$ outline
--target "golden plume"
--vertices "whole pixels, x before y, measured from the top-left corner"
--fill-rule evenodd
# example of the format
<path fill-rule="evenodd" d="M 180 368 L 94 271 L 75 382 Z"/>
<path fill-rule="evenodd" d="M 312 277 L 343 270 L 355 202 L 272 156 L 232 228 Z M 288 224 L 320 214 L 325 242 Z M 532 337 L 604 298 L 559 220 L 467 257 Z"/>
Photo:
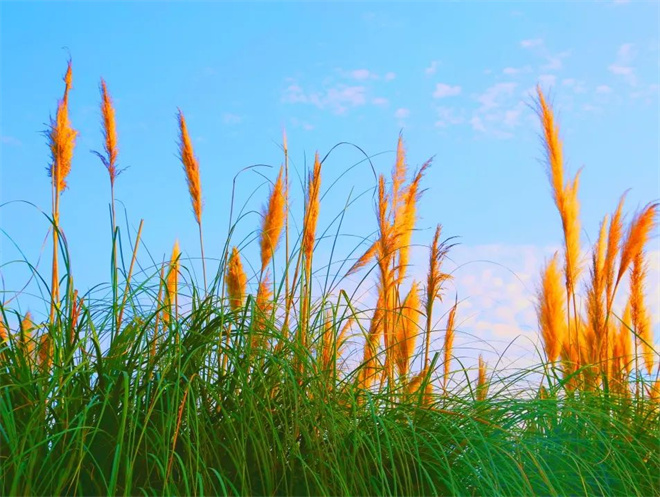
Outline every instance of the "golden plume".
<path fill-rule="evenodd" d="M 200 174 L 199 163 L 194 153 L 186 122 L 183 113 L 179 109 L 178 116 L 180 135 L 180 158 L 183 165 L 194 214 L 198 227 L 200 242 L 204 288 L 207 288 L 203 238 L 202 225 L 202 198 Z"/>
<path fill-rule="evenodd" d="M 52 160 L 49 172 L 52 179 L 55 194 L 58 195 L 66 188 L 66 178 L 70 171 L 77 132 L 71 128 L 68 113 L 68 94 L 71 87 L 72 77 L 72 64 L 69 60 L 66 74 L 64 79 L 65 83 L 65 88 L 63 100 L 59 101 L 55 119 L 51 119 L 50 128 L 48 135 L 51 152 Z"/>
<path fill-rule="evenodd" d="M 175 317 L 178 317 L 178 287 L 180 260 L 181 254 L 178 240 L 176 240 L 172 250 L 166 284 L 166 302 L 169 309 L 164 315 L 169 317 L 167 312 L 171 312 L 173 306 L 173 313 Z"/>
<path fill-rule="evenodd" d="M 412 355 L 415 348 L 415 344 L 418 332 L 419 310 L 419 305 L 418 282 L 413 282 L 411 287 L 402 304 L 399 317 L 396 328 L 396 344 L 394 358 L 400 374 L 404 379 L 407 376 Z"/>
<path fill-rule="evenodd" d="M 101 105 L 102 121 L 102 125 L 104 141 L 105 157 L 99 154 L 96 154 L 100 157 L 108 171 L 110 179 L 111 186 L 114 186 L 115 179 L 117 175 L 116 163 L 118 151 L 117 150 L 117 138 L 115 118 L 115 111 L 105 81 L 101 78 L 101 86 L 102 100 Z"/>
<path fill-rule="evenodd" d="M 485 401 L 488 393 L 487 374 L 487 366 L 480 353 L 479 357 L 478 368 L 478 382 L 476 392 L 476 397 L 478 401 Z"/>
<path fill-rule="evenodd" d="M 425 307 L 426 319 L 426 326 L 425 330 L 426 338 L 424 358 L 424 368 L 428 370 L 430 359 L 430 339 L 432 323 L 433 305 L 436 298 L 442 299 L 441 291 L 443 283 L 452 277 L 448 274 L 441 272 L 441 265 L 447 253 L 447 248 L 440 240 L 442 226 L 438 223 L 430 250 L 429 267 L 427 278 Z"/>
<path fill-rule="evenodd" d="M 630 265 L 636 255 L 642 252 L 652 230 L 656 223 L 657 211 L 659 204 L 649 204 L 636 215 L 631 222 L 624 241 L 622 245 L 618 275 L 615 285 L 620 281 L 623 275 Z"/>
<path fill-rule="evenodd" d="M 226 282 L 227 290 L 229 297 L 230 308 L 235 311 L 242 307 L 247 285 L 247 277 L 244 271 L 239 252 L 237 247 L 233 247 L 228 263 Z"/>
<path fill-rule="evenodd" d="M 443 386 L 443 390 L 446 395 L 447 389 L 447 385 L 449 377 L 450 367 L 454 338 L 455 317 L 457 306 L 457 301 L 451 309 L 448 316 L 444 341 L 444 365 Z"/>
<path fill-rule="evenodd" d="M 652 330 L 651 317 L 646 305 L 644 293 L 645 280 L 647 275 L 647 269 L 644 259 L 644 253 L 640 250 L 633 258 L 631 274 L 630 275 L 630 296 L 631 316 L 632 326 L 636 334 L 638 346 L 644 360 L 648 374 L 651 374 L 653 366 L 653 334 Z"/>
<path fill-rule="evenodd" d="M 260 244 L 261 254 L 261 271 L 263 272 L 272 258 L 279 242 L 284 222 L 286 208 L 283 181 L 283 168 L 280 168 L 279 174 L 269 196 L 268 204 L 264 211 L 262 224 Z"/>
<path fill-rule="evenodd" d="M 561 283 L 561 273 L 558 266 L 557 253 L 546 265 L 542 273 L 542 281 L 538 297 L 537 314 L 547 356 L 550 362 L 556 361 L 561 351 L 562 344 L 567 340 L 566 333 L 566 324 L 565 293 Z"/>
<path fill-rule="evenodd" d="M 321 166 L 318 151 L 315 156 L 313 171 L 308 178 L 308 187 L 303 226 L 302 245 L 301 249 L 305 259 L 305 274 L 308 281 L 311 275 L 312 258 L 314 246 L 316 229 L 320 207 Z"/>

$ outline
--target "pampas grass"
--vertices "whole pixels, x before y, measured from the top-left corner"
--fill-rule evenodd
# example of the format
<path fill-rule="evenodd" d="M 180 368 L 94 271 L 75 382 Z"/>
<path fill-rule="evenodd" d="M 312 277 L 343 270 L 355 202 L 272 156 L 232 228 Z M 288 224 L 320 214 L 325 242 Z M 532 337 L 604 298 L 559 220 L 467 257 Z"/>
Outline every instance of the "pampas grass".
<path fill-rule="evenodd" d="M 656 357 L 648 322 L 646 245 L 656 221 L 657 204 L 649 204 L 624 227 L 623 197 L 614 213 L 601 224 L 588 275 L 575 253 L 579 246 L 578 179 L 565 180 L 562 145 L 552 109 L 539 89 L 539 111 L 553 196 L 562 223 L 563 249 L 545 264 L 539 283 L 537 311 L 545 358 L 540 350 L 536 365 L 517 369 L 501 368 L 502 357 L 488 365 L 479 353 L 476 380 L 467 353 L 470 320 L 457 327 L 458 298 L 439 312 L 450 276 L 444 267 L 451 247 L 439 224 L 431 234 L 416 223 L 429 160 L 415 170 L 408 162 L 401 135 L 389 177 L 381 173 L 375 186 L 375 234 L 359 259 L 325 265 L 318 251 L 329 231 L 320 213 L 322 162 L 318 153 L 301 189 L 302 213 L 290 212 L 289 145 L 283 135 L 284 163 L 274 180 L 254 232 L 237 243 L 231 240 L 238 225 L 230 223 L 225 249 L 215 258 L 204 259 L 201 180 L 185 117 L 178 112 L 179 150 L 200 239 L 204 286 L 199 285 L 178 243 L 161 258 L 142 248 L 142 220 L 129 247 L 112 215 L 114 273 L 107 293 L 76 291 L 66 253 L 66 292 L 53 285 L 46 292 L 44 309 L 35 320 L 21 306 L 22 294 L 0 301 L 0 495 L 593 495 L 658 495 L 660 416 Z M 72 78 L 70 64 L 65 77 L 65 93 L 52 128 L 53 228 L 59 233 L 58 199 L 66 182 L 75 137 L 66 113 Z M 105 82 L 101 83 L 104 161 L 114 185 L 117 156 L 114 110 Z M 425 286 L 418 282 L 410 246 L 431 237 Z M 333 285 L 314 285 L 322 267 L 334 280 Z M 625 273 L 631 274 L 628 295 L 616 295 Z M 217 264 L 214 281 L 207 286 L 205 264 Z M 446 314 L 444 334 L 433 313 Z M 335 184 L 326 180 L 323 193 L 334 194 Z M 346 240 L 338 230 L 334 246 Z M 54 257 L 53 280 L 60 282 Z M 350 279 L 341 276 L 351 262 Z M 284 230 L 285 248 L 277 249 Z M 356 286 L 357 271 L 366 273 Z M 358 291 L 373 290 L 365 298 Z"/>

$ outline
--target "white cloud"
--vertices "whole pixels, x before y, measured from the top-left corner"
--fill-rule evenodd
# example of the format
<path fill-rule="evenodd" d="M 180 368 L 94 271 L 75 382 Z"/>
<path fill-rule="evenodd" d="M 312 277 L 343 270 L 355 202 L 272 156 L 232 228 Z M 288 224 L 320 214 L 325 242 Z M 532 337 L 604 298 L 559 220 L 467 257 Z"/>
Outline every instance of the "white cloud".
<path fill-rule="evenodd" d="M 525 66 L 523 67 L 518 68 L 512 67 L 507 67 L 502 70 L 502 73 L 506 75 L 515 75 L 523 73 L 528 73 L 532 71 L 531 67 L 529 66 Z"/>
<path fill-rule="evenodd" d="M 455 96 L 459 95 L 461 92 L 461 86 L 453 86 L 443 83 L 438 83 L 433 94 L 433 98 L 443 98 Z"/>
<path fill-rule="evenodd" d="M 386 81 L 390 81 L 395 79 L 396 78 L 396 74 L 393 72 L 387 72 L 384 76 L 384 80 Z"/>
<path fill-rule="evenodd" d="M 609 65 L 608 69 L 611 73 L 621 77 L 631 86 L 636 86 L 637 80 L 634 67 L 632 66 L 632 62 L 636 55 L 633 43 L 625 43 L 619 47 L 616 57 L 615 62 Z"/>
<path fill-rule="evenodd" d="M 473 116 L 470 121 L 470 123 L 472 127 L 475 131 L 482 132 L 486 132 L 486 129 L 481 118 L 478 116 Z"/>
<path fill-rule="evenodd" d="M 328 109 L 337 114 L 344 114 L 349 108 L 361 106 L 365 105 L 367 101 L 366 94 L 366 88 L 363 86 L 351 86 L 342 84 L 320 91 L 314 91 L 308 92 L 304 91 L 302 87 L 294 83 L 287 87 L 281 100 L 286 103 L 300 103 L 313 105 L 320 109 Z"/>
<path fill-rule="evenodd" d="M 514 127 L 518 125 L 520 121 L 520 119 L 522 112 L 522 108 L 518 107 L 513 109 L 505 111 L 504 115 L 503 124 L 509 127 Z"/>
<path fill-rule="evenodd" d="M 561 80 L 561 85 L 566 87 L 571 88 L 574 93 L 586 93 L 586 87 L 584 81 L 580 81 L 573 78 L 565 78 Z"/>
<path fill-rule="evenodd" d="M 513 137 L 512 129 L 520 125 L 525 105 L 515 93 L 518 83 L 508 82 L 506 83 L 498 83 L 488 88 L 482 93 L 474 97 L 481 105 L 475 110 L 472 117 L 469 121 L 474 131 L 480 132 L 499 139 L 505 139 Z"/>
<path fill-rule="evenodd" d="M 238 124 L 242 122 L 243 118 L 240 116 L 235 114 L 229 113 L 225 113 L 222 115 L 222 119 L 225 124 Z"/>
<path fill-rule="evenodd" d="M 486 89 L 486 91 L 477 97 L 477 101 L 482 104 L 480 110 L 484 112 L 500 106 L 502 99 L 513 94 L 513 92 L 517 85 L 516 83 L 498 83 Z"/>
<path fill-rule="evenodd" d="M 543 45 L 543 40 L 539 38 L 535 39 L 530 39 L 522 40 L 520 43 L 521 47 L 527 49 Z"/>
<path fill-rule="evenodd" d="M 367 69 L 355 69 L 357 70 L 349 71 L 349 75 L 352 79 L 361 80 L 376 79 L 378 76 Z"/>
<path fill-rule="evenodd" d="M 5 135 L 1 135 L 3 136 L 0 136 L 0 143 L 7 145 L 14 146 L 21 146 L 22 142 L 18 139 L 14 137 Z"/>
<path fill-rule="evenodd" d="M 461 124 L 465 122 L 465 118 L 456 111 L 455 109 L 447 107 L 438 107 L 437 110 L 438 115 L 438 119 L 435 123 L 436 127 L 444 128 L 450 125 L 454 125 Z"/>
<path fill-rule="evenodd" d="M 425 68 L 424 72 L 428 75 L 431 75 L 436 73 L 440 63 L 436 60 L 435 60 L 431 62 L 429 66 Z"/>
<path fill-rule="evenodd" d="M 595 90 L 597 94 L 608 94 L 612 92 L 612 88 L 606 85 L 598 85 Z"/>
<path fill-rule="evenodd" d="M 399 108 L 394 112 L 394 117 L 398 119 L 404 119 L 409 117 L 410 115 L 410 110 L 406 108 Z"/>
<path fill-rule="evenodd" d="M 378 106 L 384 106 L 388 105 L 389 102 L 387 98 L 381 97 L 376 97 L 371 100 L 371 102 L 372 104 Z"/>
<path fill-rule="evenodd" d="M 560 70 L 563 66 L 563 59 L 568 57 L 570 55 L 570 51 L 565 51 L 555 55 L 551 54 L 546 55 L 547 63 L 541 66 L 541 69 L 545 71 L 555 71 Z"/>

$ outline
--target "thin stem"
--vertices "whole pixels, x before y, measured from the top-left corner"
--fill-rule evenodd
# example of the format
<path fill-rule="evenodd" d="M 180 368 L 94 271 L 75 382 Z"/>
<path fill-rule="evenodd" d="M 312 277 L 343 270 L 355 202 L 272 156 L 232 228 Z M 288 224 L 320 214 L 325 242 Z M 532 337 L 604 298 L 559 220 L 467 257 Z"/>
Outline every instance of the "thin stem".
<path fill-rule="evenodd" d="M 198 224 L 199 232 L 200 247 L 202 263 L 203 278 L 204 286 L 204 296 L 206 296 L 207 289 L 206 268 L 204 251 L 203 234 L 201 220 Z"/>

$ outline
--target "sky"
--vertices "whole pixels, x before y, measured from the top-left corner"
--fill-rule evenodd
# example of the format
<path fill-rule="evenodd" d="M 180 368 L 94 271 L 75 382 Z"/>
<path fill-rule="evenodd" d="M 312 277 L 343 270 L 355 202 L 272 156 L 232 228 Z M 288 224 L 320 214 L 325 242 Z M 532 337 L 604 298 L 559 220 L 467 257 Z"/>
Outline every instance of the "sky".
<path fill-rule="evenodd" d="M 433 156 L 433 164 L 425 178 L 414 251 L 419 279 L 426 270 L 426 250 L 437 223 L 460 244 L 449 253 L 454 280 L 446 294 L 460 298 L 458 347 L 502 349 L 512 341 L 535 342 L 534 294 L 543 261 L 561 246 L 561 224 L 550 193 L 534 104 L 534 88 L 538 83 L 550 97 L 558 117 L 569 175 L 582 168 L 580 191 L 583 248 L 586 252 L 596 236 L 601 218 L 612 211 L 625 190 L 628 218 L 647 202 L 660 200 L 659 101 L 659 5 L 655 2 L 339 2 L 2 2 L 0 6 L 0 253 L 4 299 L 25 284 L 30 273 L 22 258 L 49 268 L 48 220 L 43 216 L 50 210 L 49 151 L 43 134 L 61 96 L 67 59 L 73 60 L 73 88 L 70 99 L 70 120 L 79 133 L 67 189 L 61 197 L 61 222 L 70 251 L 76 285 L 84 291 L 108 280 L 110 264 L 109 183 L 106 169 L 91 151 L 101 149 L 99 81 L 104 78 L 115 103 L 121 169 L 116 186 L 121 230 L 134 236 L 140 219 L 144 219 L 142 269 L 168 256 L 175 239 L 180 241 L 185 257 L 198 257 L 197 231 L 177 150 L 177 108 L 185 114 L 201 169 L 206 253 L 219 258 L 227 236 L 234 177 L 248 165 L 267 165 L 242 172 L 235 181 L 234 218 L 243 215 L 231 242 L 241 246 L 246 259 L 256 260 L 257 243 L 253 241 L 268 188 L 282 161 L 282 132 L 286 129 L 292 166 L 292 209 L 299 217 L 302 210 L 301 180 L 316 151 L 324 158 L 320 232 L 329 236 L 319 243 L 318 272 L 329 261 L 338 217 L 348 202 L 333 260 L 359 255 L 361 241 L 376 231 L 373 198 L 375 179 L 364 153 L 368 155 L 377 174 L 391 171 L 398 135 L 402 133 L 411 170 Z M 648 290 L 657 342 L 660 336 L 660 248 L 657 230 L 650 245 Z M 37 314 L 45 309 L 27 298 L 37 291 L 30 287 L 21 300 Z"/>

